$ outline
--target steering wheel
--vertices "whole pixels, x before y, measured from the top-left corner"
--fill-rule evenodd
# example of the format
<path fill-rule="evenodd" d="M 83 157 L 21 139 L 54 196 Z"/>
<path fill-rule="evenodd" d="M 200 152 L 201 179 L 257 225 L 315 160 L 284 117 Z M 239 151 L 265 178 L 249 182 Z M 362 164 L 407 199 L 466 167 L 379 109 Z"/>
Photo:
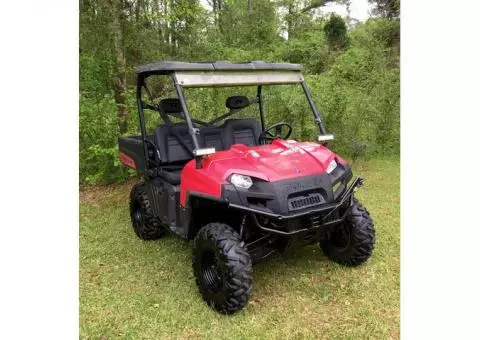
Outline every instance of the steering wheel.
<path fill-rule="evenodd" d="M 285 122 L 281 122 L 274 124 L 265 129 L 260 135 L 259 138 L 259 142 L 261 145 L 265 141 L 272 141 L 278 138 L 283 139 L 288 139 L 292 132 L 292 128 L 290 124 Z M 284 126 L 288 128 L 287 133 L 283 134 L 282 133 L 282 127 Z M 275 134 L 270 131 L 274 129 L 275 129 Z"/>

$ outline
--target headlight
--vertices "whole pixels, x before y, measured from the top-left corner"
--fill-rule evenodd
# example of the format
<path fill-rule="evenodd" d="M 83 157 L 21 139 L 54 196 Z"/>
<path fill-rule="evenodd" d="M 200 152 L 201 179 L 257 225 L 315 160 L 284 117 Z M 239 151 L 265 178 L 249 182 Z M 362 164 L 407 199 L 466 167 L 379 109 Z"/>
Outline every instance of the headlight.
<path fill-rule="evenodd" d="M 327 168 L 326 172 L 329 174 L 335 170 L 337 166 L 337 164 L 335 160 L 332 160 L 329 164 Z"/>
<path fill-rule="evenodd" d="M 249 189 L 253 184 L 251 177 L 249 176 L 238 174 L 232 174 L 230 178 L 230 182 L 236 187 L 245 189 Z"/>

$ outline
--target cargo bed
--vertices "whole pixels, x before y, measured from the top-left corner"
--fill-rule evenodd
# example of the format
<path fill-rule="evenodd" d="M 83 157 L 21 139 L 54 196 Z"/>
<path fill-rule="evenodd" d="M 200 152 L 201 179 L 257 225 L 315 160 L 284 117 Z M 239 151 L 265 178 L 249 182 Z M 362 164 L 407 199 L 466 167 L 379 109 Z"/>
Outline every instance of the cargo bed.
<path fill-rule="evenodd" d="M 134 135 L 132 136 L 123 136 L 118 138 L 119 146 L 120 158 L 123 164 L 138 171 L 143 173 L 147 171 L 149 167 L 145 163 L 143 144 L 141 135 Z M 154 152 L 153 135 L 146 135 L 147 139 L 150 143 L 147 144 L 149 156 L 149 159 L 151 159 L 153 163 L 155 158 Z"/>

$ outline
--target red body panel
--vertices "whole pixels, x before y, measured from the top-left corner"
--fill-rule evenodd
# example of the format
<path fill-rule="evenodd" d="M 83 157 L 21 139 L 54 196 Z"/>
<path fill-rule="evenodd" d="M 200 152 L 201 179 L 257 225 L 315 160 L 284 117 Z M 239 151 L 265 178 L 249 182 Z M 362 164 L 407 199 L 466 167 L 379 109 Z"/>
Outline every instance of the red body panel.
<path fill-rule="evenodd" d="M 195 160 L 190 161 L 183 170 L 181 176 L 180 199 L 180 205 L 185 207 L 187 192 L 192 191 L 217 197 L 221 197 L 221 185 L 227 182 L 227 178 L 233 173 L 242 174 L 272 182 L 287 179 L 321 173 L 325 173 L 328 165 L 335 156 L 341 164 L 346 162 L 324 146 L 315 143 L 307 142 L 298 142 L 291 140 L 282 140 L 278 139 L 267 145 L 249 147 L 241 144 L 233 145 L 229 150 L 219 151 L 202 159 L 202 169 L 196 169 Z"/>
<path fill-rule="evenodd" d="M 122 152 L 120 152 L 120 161 L 125 165 L 131 168 L 136 169 L 136 166 L 135 162 L 131 157 L 126 154 Z"/>

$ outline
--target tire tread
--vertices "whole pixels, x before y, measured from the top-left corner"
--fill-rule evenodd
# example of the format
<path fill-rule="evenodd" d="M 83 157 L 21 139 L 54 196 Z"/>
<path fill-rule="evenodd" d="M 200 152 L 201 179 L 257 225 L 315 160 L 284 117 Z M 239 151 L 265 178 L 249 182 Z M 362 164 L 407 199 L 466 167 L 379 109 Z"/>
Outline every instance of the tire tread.
<path fill-rule="evenodd" d="M 136 234 L 140 239 L 147 240 L 155 240 L 163 237 L 166 233 L 166 231 L 161 224 L 160 220 L 155 215 L 150 201 L 146 192 L 144 183 L 139 183 L 132 188 L 130 196 L 130 212 L 133 228 Z M 134 214 L 134 207 L 137 202 L 139 204 L 143 214 L 144 221 L 143 225 L 139 225 L 134 219 L 133 212 Z"/>
<path fill-rule="evenodd" d="M 338 251 L 327 239 L 320 242 L 321 249 L 329 258 L 338 263 L 348 266 L 357 266 L 367 261 L 371 257 L 375 244 L 376 238 L 375 231 L 375 227 L 369 213 L 366 208 L 362 206 L 358 200 L 355 197 L 349 214 L 347 217 L 347 221 L 352 227 L 350 231 L 354 244 L 346 251 Z"/>
<path fill-rule="evenodd" d="M 252 262 L 248 252 L 238 233 L 229 226 L 222 223 L 209 223 L 200 230 L 194 240 L 193 253 L 193 268 L 196 280 L 196 283 L 203 298 L 213 309 L 222 314 L 232 314 L 241 310 L 248 304 L 249 296 L 252 289 L 253 274 L 252 267 Z M 215 301 L 210 297 L 208 292 L 202 284 L 199 270 L 200 266 L 200 256 L 196 253 L 202 242 L 211 242 L 219 253 L 224 263 L 228 269 L 224 290 L 225 300 L 220 302 Z"/>

